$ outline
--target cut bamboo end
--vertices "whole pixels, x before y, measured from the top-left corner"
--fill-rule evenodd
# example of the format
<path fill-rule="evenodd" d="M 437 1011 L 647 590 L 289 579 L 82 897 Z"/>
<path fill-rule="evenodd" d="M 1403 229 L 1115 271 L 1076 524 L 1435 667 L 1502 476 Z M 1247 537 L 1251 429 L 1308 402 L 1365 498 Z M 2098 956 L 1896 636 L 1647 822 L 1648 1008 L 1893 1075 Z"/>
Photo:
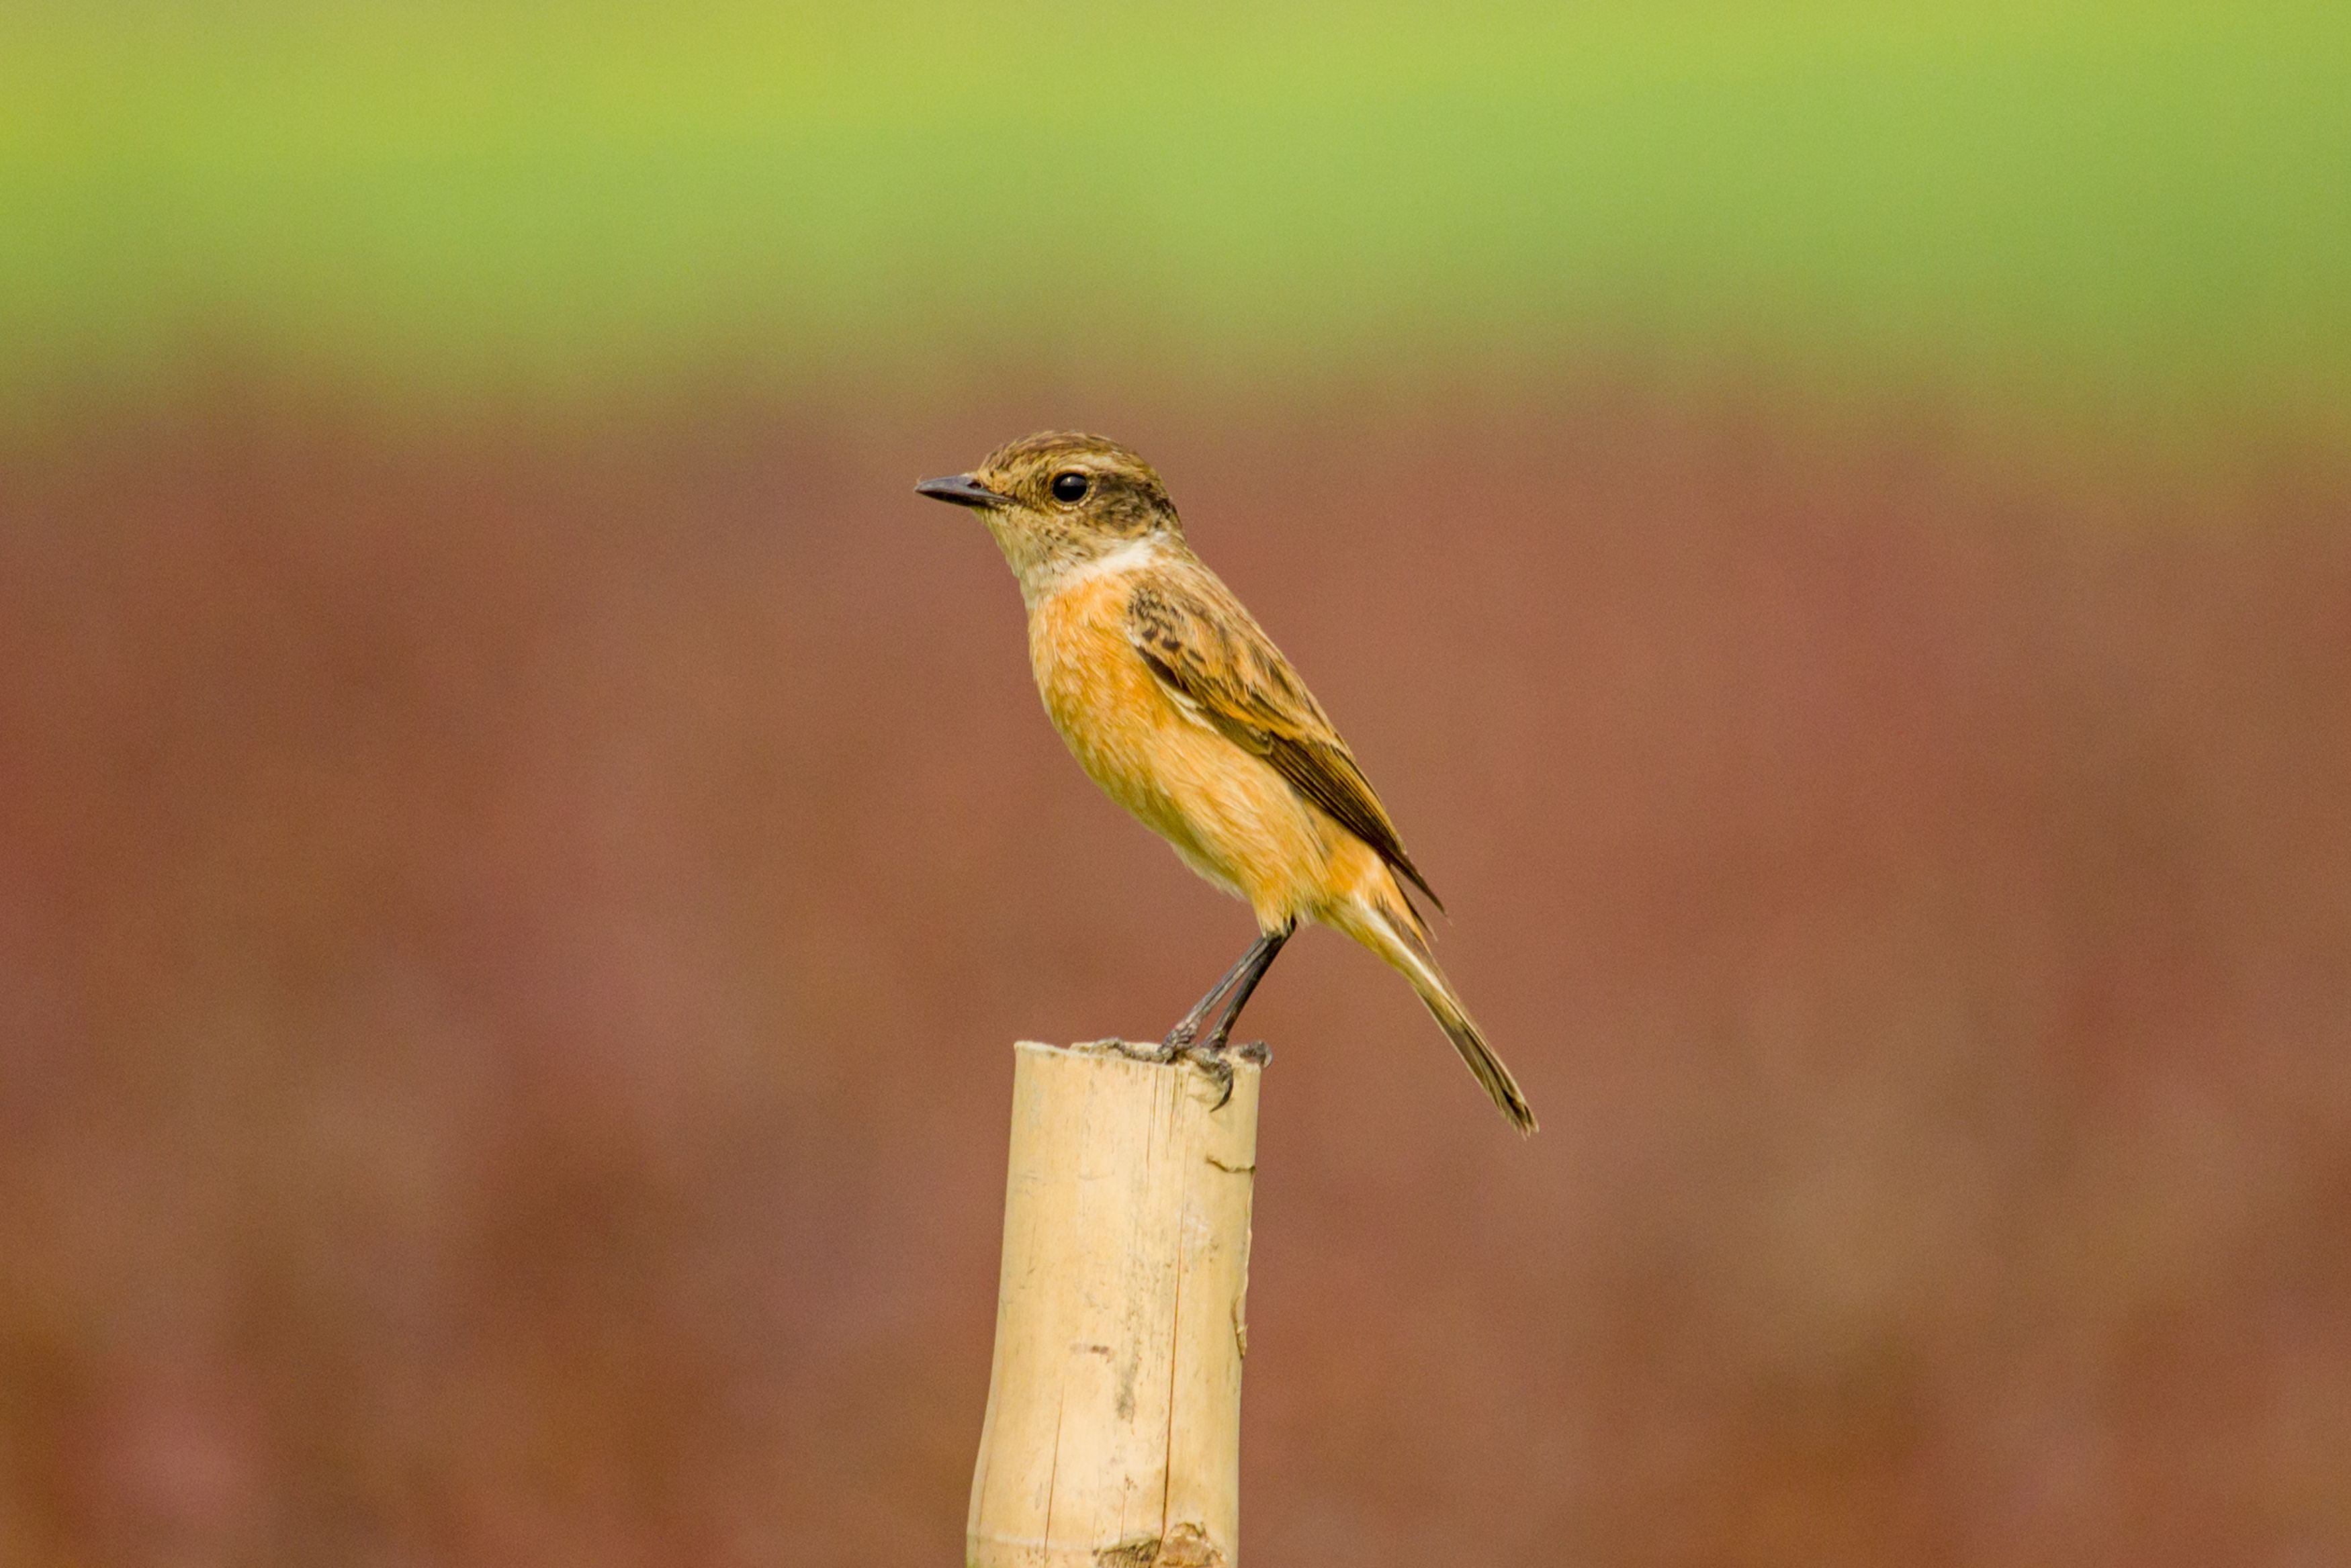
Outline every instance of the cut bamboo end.
<path fill-rule="evenodd" d="M 1211 1075 L 1193 1065 L 1140 1060 L 1118 1041 L 1060 1047 L 1023 1041 L 1017 1048 L 999 1299 L 990 1387 L 967 1520 L 969 1568 L 1233 1568 L 1238 1562 L 1239 1402 L 1260 1064 L 1236 1056 L 1229 1099 Z"/>

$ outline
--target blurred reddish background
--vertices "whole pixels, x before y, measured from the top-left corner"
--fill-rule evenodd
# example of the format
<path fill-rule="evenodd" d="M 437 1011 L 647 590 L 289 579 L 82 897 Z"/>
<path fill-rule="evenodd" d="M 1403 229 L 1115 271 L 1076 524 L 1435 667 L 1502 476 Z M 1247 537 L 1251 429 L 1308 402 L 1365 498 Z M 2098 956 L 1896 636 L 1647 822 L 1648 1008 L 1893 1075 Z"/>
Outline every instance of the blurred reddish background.
<path fill-rule="evenodd" d="M 715 387 L 606 419 L 404 421 L 236 380 L 12 440 L 0 478 L 0 1554 L 23 1563 L 821 1564 L 954 1561 L 987 1373 L 1011 1041 L 1156 1033 L 1249 940 L 1249 920 L 1092 791 L 1038 711 L 1010 579 L 981 531 L 907 489 L 1040 423 L 1102 427 L 1160 462 L 1199 548 L 1246 597 L 1339 718 L 1455 914 L 1440 949 L 1544 1118 L 1531 1144 L 1507 1134 L 1401 984 L 1328 935 L 1293 948 L 1250 1011 L 1273 1049 L 1262 1138 L 1243 1466 L 1250 1558 L 1277 1564 L 2322 1564 L 2351 1561 L 2351 484 L 2339 444 L 2246 439 L 2211 462 L 2087 442 L 2057 459 L 1928 407 L 1838 425 L 1752 394 L 1565 384 L 1538 394 L 1331 397 L 1276 419 L 1002 391 L 935 408 L 794 405 Z"/>

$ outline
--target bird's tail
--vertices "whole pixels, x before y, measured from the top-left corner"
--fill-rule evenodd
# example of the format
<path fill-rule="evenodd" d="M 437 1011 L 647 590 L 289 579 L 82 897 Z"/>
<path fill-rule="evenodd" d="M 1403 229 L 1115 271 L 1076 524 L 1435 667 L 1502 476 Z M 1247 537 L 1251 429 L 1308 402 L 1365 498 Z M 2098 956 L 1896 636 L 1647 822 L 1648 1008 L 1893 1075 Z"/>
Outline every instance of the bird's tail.
<path fill-rule="evenodd" d="M 1383 907 L 1391 901 L 1356 903 L 1343 929 L 1373 950 L 1407 979 L 1477 1080 L 1486 1090 L 1504 1116 L 1524 1136 L 1537 1130 L 1537 1119 L 1510 1070 L 1490 1047 L 1431 953 L 1419 923 L 1399 893 L 1393 901 L 1402 909 Z"/>

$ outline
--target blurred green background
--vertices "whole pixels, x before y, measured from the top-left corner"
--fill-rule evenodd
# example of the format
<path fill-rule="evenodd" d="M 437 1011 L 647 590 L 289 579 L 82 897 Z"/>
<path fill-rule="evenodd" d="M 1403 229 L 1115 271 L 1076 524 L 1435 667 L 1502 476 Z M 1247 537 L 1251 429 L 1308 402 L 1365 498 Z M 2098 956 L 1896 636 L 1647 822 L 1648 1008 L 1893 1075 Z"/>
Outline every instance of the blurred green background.
<path fill-rule="evenodd" d="M 1273 1052 L 1261 1129 L 1243 1446 L 1249 1557 L 1288 1568 L 1612 1563 L 1744 1568 L 2332 1568 L 2351 1550 L 2351 12 L 2340 5 L 674 5 L 0 3 L 0 1568 L 625 1568 L 953 1562 L 987 1387 L 1012 1040 L 1156 1035 L 1247 943 L 1250 925 L 1084 780 L 1038 712 L 1013 586 L 983 531 L 909 489 L 1040 427 L 1102 430 L 1160 466 L 1197 548 L 1250 605 L 1337 718 L 1452 913 L 1440 953 L 1543 1118 L 1531 1143 L 1503 1130 L 1405 991 L 1343 941 L 1308 932 L 1250 1003 Z"/>
<path fill-rule="evenodd" d="M 2133 404 L 2341 397 L 2351 352 L 2351 21 L 2340 5 L 2168 4 L 1378 5 L 621 5 L 18 4 L 0 18 L 0 375 L 10 387 L 143 374 L 198 330 L 433 394 L 487 383 L 566 388 L 674 372 L 719 356 L 787 383 L 849 371 L 880 378 L 1106 368 L 1126 381 L 1405 372 L 1405 363 L 1527 368 L 1589 348 L 1963 377 L 1975 388 Z"/>

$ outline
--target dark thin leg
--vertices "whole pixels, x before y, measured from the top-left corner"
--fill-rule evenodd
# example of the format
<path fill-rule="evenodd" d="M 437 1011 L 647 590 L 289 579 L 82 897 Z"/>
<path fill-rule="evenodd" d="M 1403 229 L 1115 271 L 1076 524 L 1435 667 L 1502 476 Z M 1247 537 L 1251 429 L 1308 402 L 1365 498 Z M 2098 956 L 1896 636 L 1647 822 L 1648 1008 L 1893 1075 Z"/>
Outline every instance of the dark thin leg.
<path fill-rule="evenodd" d="M 1169 1032 L 1165 1040 L 1165 1054 L 1171 1057 L 1192 1044 L 1217 1002 L 1256 961 L 1262 943 L 1261 939 L 1242 956 Z"/>
<path fill-rule="evenodd" d="M 1205 1049 L 1212 1054 L 1225 1049 L 1230 1033 L 1252 992 L 1292 932 L 1287 928 L 1262 936 L 1244 958 L 1242 970 L 1224 1010 L 1208 1038 Z"/>

